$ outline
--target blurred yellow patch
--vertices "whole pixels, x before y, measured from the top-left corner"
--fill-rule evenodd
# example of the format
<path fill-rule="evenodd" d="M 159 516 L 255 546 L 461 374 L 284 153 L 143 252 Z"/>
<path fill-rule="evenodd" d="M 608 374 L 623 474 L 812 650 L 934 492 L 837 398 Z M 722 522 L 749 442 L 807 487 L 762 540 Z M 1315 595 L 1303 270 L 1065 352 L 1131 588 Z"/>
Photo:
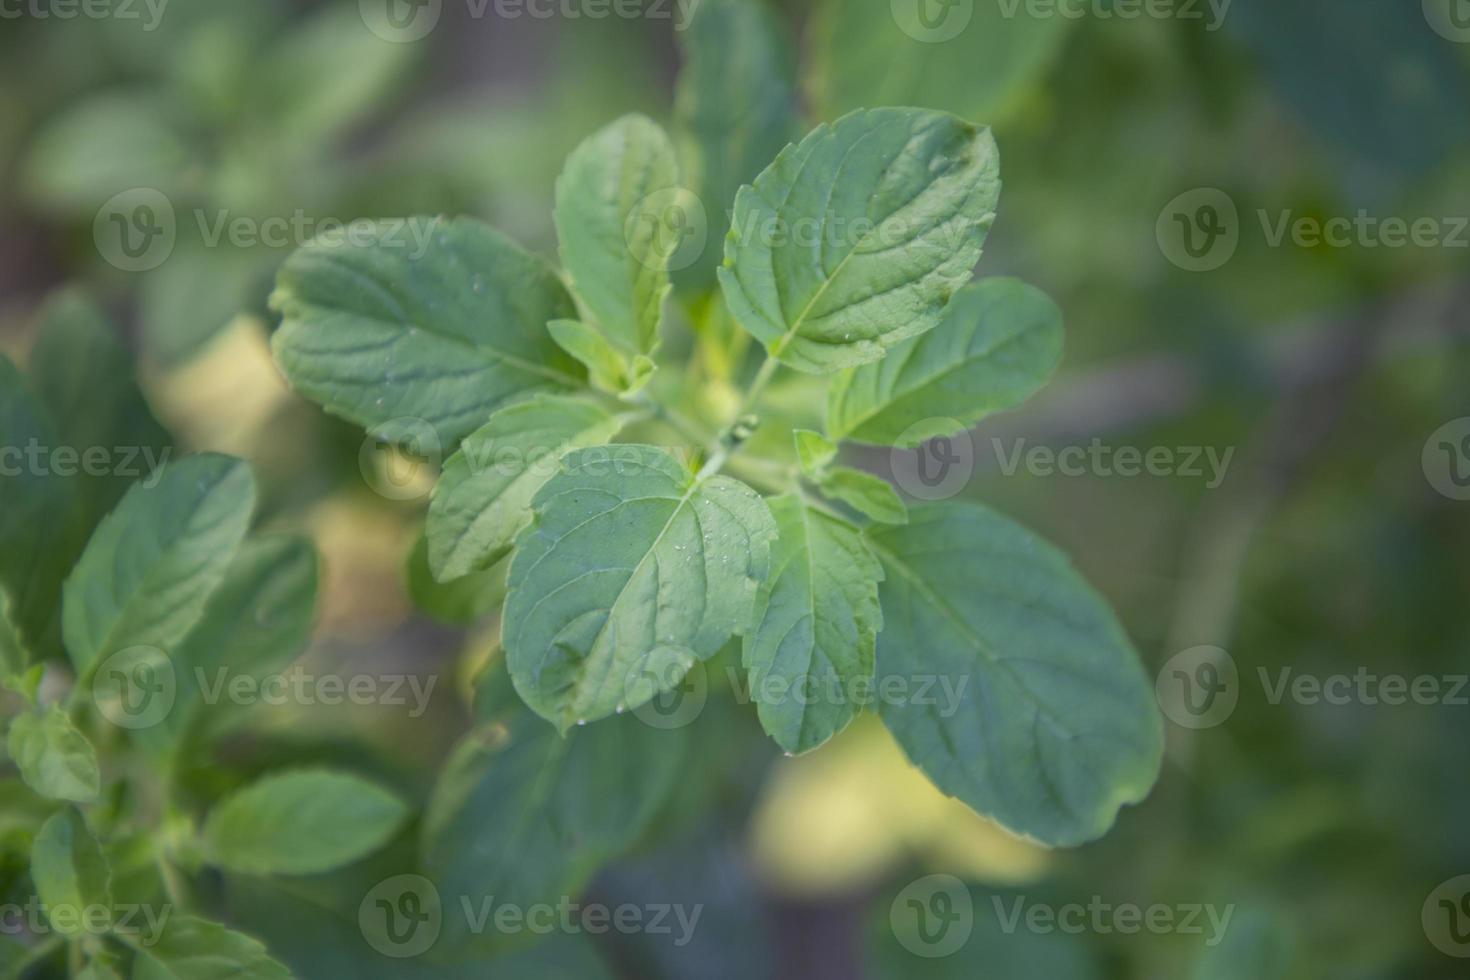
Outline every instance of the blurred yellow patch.
<path fill-rule="evenodd" d="M 406 619 L 412 613 L 402 579 L 403 561 L 413 543 L 413 529 L 405 524 L 400 515 L 382 506 L 376 499 L 359 495 L 339 495 L 325 499 L 306 515 L 307 532 L 313 537 L 321 553 L 323 570 L 319 604 L 320 631 L 337 636 L 370 638 L 381 634 Z"/>
<path fill-rule="evenodd" d="M 272 358 L 266 332 L 259 320 L 241 314 L 194 356 L 179 366 L 166 371 L 150 370 L 147 379 L 150 402 L 161 421 L 193 449 L 249 456 L 257 436 L 274 414 L 292 398 Z"/>
<path fill-rule="evenodd" d="M 809 755 L 781 760 L 774 768 L 753 818 L 751 844 L 754 860 L 764 880 L 782 892 L 815 896 L 861 889 L 909 857 L 964 878 L 996 884 L 1020 884 L 1043 876 L 1051 859 L 1047 850 L 1017 837 L 938 791 L 908 760 L 875 715 L 865 714 L 832 742 Z"/>

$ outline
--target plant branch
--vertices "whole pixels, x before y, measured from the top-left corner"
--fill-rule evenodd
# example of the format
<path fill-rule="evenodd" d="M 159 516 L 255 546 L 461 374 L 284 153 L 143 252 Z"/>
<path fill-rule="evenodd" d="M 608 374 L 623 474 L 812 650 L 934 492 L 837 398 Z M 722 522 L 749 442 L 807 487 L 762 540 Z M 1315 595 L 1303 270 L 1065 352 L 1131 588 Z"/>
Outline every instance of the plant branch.
<path fill-rule="evenodd" d="M 740 419 L 752 413 L 765 389 L 775 375 L 780 366 L 780 362 L 774 357 L 768 355 L 764 361 L 746 392 L 739 407 L 736 412 L 735 424 L 738 424 Z"/>

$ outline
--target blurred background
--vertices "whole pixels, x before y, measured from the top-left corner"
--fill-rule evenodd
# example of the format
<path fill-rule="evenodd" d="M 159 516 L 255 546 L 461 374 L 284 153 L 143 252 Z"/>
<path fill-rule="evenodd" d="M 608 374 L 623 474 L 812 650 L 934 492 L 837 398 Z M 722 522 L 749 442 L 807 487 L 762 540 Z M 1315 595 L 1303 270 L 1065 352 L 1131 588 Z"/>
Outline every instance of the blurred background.
<path fill-rule="evenodd" d="M 1158 687 L 1169 736 L 1157 788 L 1097 844 L 1052 853 L 1015 838 L 934 791 L 869 715 L 814 755 L 783 759 L 716 671 L 662 816 L 624 856 L 571 876 L 583 901 L 699 907 L 690 935 L 558 933 L 531 947 L 459 964 L 382 957 L 359 930 L 358 902 L 394 859 L 323 878 L 219 880 L 219 915 L 261 938 L 302 977 L 1085 978 L 1424 980 L 1465 976 L 1470 940 L 1470 559 L 1470 2 L 1459 0 L 836 0 L 760 5 L 750 0 L 426 0 L 129 0 L 0 0 L 0 348 L 24 365 L 47 303 L 62 289 L 103 309 L 130 355 L 164 442 L 246 456 L 262 482 L 264 523 L 309 532 L 324 557 L 319 622 L 305 660 L 317 673 L 402 670 L 440 683 L 425 713 L 393 704 L 262 708 L 188 778 L 202 788 L 287 760 L 346 759 L 425 800 L 448 754 L 474 723 L 471 682 L 495 646 L 495 582 L 456 592 L 431 584 L 414 555 L 433 472 L 387 452 L 289 392 L 270 358 L 267 298 L 279 262 L 316 232 L 362 217 L 468 213 L 551 255 L 553 182 L 567 153 L 597 127 L 638 110 L 687 135 L 731 125 L 699 87 L 749 92 L 756 171 L 788 140 L 859 105 L 900 104 L 946 109 L 995 128 L 1005 188 L 980 273 L 1017 275 L 1053 294 L 1067 316 L 1067 355 L 1056 381 L 1029 404 L 930 451 L 960 474 L 939 490 L 917 479 L 914 453 L 871 450 L 852 457 L 913 495 L 981 498 L 1061 545 L 1117 608 Z M 934 947 L 908 910 L 915 894 L 924 908 L 967 908 L 958 948 Z M 165 252 L 129 246 L 129 222 L 167 221 Z M 703 175 L 722 195 L 711 224 L 752 172 Z M 715 227 L 681 290 L 709 274 L 723 229 Z"/>

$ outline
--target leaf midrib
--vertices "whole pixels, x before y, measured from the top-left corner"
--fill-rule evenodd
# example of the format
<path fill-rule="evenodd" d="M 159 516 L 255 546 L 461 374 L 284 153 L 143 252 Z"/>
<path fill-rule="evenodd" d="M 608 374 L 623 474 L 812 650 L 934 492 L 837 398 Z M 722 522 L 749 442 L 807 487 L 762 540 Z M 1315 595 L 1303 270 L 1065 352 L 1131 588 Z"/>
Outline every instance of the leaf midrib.
<path fill-rule="evenodd" d="M 627 593 L 629 584 L 655 553 L 658 547 L 673 525 L 677 517 L 706 481 L 691 476 L 689 486 L 683 496 L 677 500 L 667 519 L 638 562 L 619 588 L 617 595 L 608 607 L 608 616 L 598 631 L 589 649 L 597 649 L 613 620 L 614 612 Z M 586 663 L 591 659 L 590 655 L 579 662 L 577 674 L 579 682 L 575 686 L 577 692 L 570 701 L 572 705 L 585 705 L 588 699 L 583 696 L 586 692 L 580 682 L 587 677 Z M 602 512 L 568 530 L 562 539 L 579 528 L 605 515 L 608 512 Z M 600 698 L 606 684 L 606 671 L 594 693 Z M 563 731 L 570 726 L 565 723 L 578 711 L 574 710 L 569 713 L 563 713 Z M 659 499 L 669 500 L 674 498 L 664 497 Z M 657 636 L 653 645 L 657 646 Z"/>

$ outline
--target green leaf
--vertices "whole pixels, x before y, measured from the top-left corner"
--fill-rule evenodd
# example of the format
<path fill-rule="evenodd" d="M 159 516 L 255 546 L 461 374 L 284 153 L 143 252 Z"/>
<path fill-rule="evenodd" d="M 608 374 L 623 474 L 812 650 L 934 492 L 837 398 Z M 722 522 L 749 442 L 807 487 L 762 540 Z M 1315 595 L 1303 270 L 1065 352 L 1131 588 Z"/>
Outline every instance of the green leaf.
<path fill-rule="evenodd" d="M 135 381 L 131 358 L 98 308 L 77 291 L 65 291 L 49 299 L 41 314 L 42 326 L 30 359 L 30 374 L 38 397 L 55 423 L 59 444 L 77 453 L 75 480 L 83 511 L 84 526 L 89 530 L 115 505 L 136 477 L 147 478 L 150 467 L 167 458 L 170 437 L 153 415 Z"/>
<path fill-rule="evenodd" d="M 744 638 L 743 660 L 762 726 L 786 752 L 795 754 L 815 749 L 843 729 L 859 712 L 864 693 L 860 686 L 872 680 L 876 638 L 883 625 L 877 587 L 884 574 L 855 526 L 808 506 L 798 495 L 786 495 L 768 501 L 780 534 L 772 553 L 771 577 L 760 590 L 757 606 L 758 627 Z"/>
<path fill-rule="evenodd" d="M 14 690 L 23 685 L 23 678 L 30 666 L 30 655 L 12 619 L 10 598 L 0 587 L 0 685 Z"/>
<path fill-rule="evenodd" d="M 518 538 L 501 637 L 516 690 L 533 709 L 562 728 L 638 706 L 677 683 L 694 664 L 714 656 L 731 636 L 749 629 L 756 586 L 766 578 L 775 526 L 766 505 L 750 487 L 724 476 L 698 479 L 666 451 L 652 446 L 620 445 L 577 450 L 563 458 L 560 471 L 536 494 L 536 522 Z"/>
<path fill-rule="evenodd" d="M 209 814 L 202 832 L 206 861 L 230 870 L 254 874 L 313 874 L 331 870 L 358 859 L 382 847 L 402 825 L 409 811 L 398 797 L 374 783 L 347 773 L 309 768 L 270 775 L 225 798 Z"/>
<path fill-rule="evenodd" d="M 262 944 L 254 939 L 213 922 L 193 917 L 178 916 L 171 919 L 157 942 L 151 946 L 137 945 L 133 969 L 133 980 L 291 980 L 292 975 L 286 967 L 271 958 Z"/>
<path fill-rule="evenodd" d="M 108 89 L 106 94 L 87 98 L 44 118 L 45 125 L 32 137 L 23 177 L 28 191 L 43 205 L 91 217 L 101 203 L 126 188 L 149 187 L 168 190 L 190 163 L 190 151 L 178 132 L 167 102 L 163 97 L 124 94 L 122 89 Z"/>
<path fill-rule="evenodd" d="M 1006 2 L 931 3 L 926 0 L 903 0 L 877 5 L 858 0 L 823 0 L 813 24 L 813 67 L 809 89 L 821 119 L 830 119 L 860 107 L 884 105 L 921 105 L 952 112 L 965 118 L 998 121 L 1056 60 L 1073 19 L 1065 16 L 1032 16 Z M 936 24 L 926 21 L 919 12 L 925 11 L 940 18 Z"/>
<path fill-rule="evenodd" d="M 427 537 L 420 535 L 408 559 L 405 574 L 409 594 L 417 607 L 439 621 L 453 625 L 469 625 L 495 611 L 504 601 L 507 563 L 503 561 L 485 570 L 473 572 L 443 583 L 436 580 L 429 566 Z"/>
<path fill-rule="evenodd" d="M 402 89 L 402 79 L 419 55 L 414 45 L 395 43 L 364 29 L 360 13 L 354 9 L 327 7 L 300 21 L 283 38 L 263 53 L 250 96 L 259 103 L 257 111 L 270 124 L 261 133 L 279 144 L 282 152 L 305 155 L 302 148 L 320 151 L 359 122 L 384 109 Z"/>
<path fill-rule="evenodd" d="M 837 445 L 819 433 L 804 429 L 797 429 L 794 433 L 794 441 L 799 463 L 803 474 L 815 481 L 836 457 L 839 449 Z"/>
<path fill-rule="evenodd" d="M 49 416 L 11 361 L 0 353 L 0 488 L 0 585 L 12 599 L 12 620 L 26 643 L 38 657 L 60 651 L 61 630 L 58 604 L 63 581 L 82 543 L 80 511 L 73 482 L 58 475 L 41 453 L 59 444 Z"/>
<path fill-rule="evenodd" d="M 489 895 L 498 903 L 525 907 L 579 893 L 592 872 L 603 862 L 622 853 L 641 836 L 672 791 L 688 752 L 684 730 L 660 730 L 629 714 L 589 730 L 559 735 L 519 704 L 499 721 L 476 728 L 457 745 L 442 771 L 425 813 L 421 843 L 423 867 L 443 895 L 466 896 L 474 903 Z M 445 916 L 443 942 L 451 948 L 463 940 L 464 916 Z"/>
<path fill-rule="evenodd" d="M 657 371 L 657 364 L 652 358 L 646 355 L 635 355 L 629 367 L 626 381 L 622 390 L 617 393 L 626 399 L 638 394 L 648 385 Z"/>
<path fill-rule="evenodd" d="M 63 629 L 67 650 L 79 671 L 86 672 L 113 653 L 134 646 L 151 646 L 166 654 L 202 616 L 207 599 L 221 581 L 246 532 L 255 498 L 254 480 L 245 462 L 216 454 L 201 454 L 169 464 L 154 478 L 135 483 L 114 511 L 101 522 L 64 587 Z"/>
<path fill-rule="evenodd" d="M 412 436 L 421 420 L 432 425 L 446 450 L 484 422 L 494 410 L 537 391 L 579 386 L 581 370 L 549 337 L 546 321 L 574 316 L 575 307 L 551 267 L 483 223 L 462 217 L 451 221 L 419 217 L 400 222 L 380 222 L 353 240 L 315 241 L 296 251 L 283 265 L 270 303 L 284 318 L 272 341 L 277 361 L 294 388 L 329 411 L 395 442 Z"/>
<path fill-rule="evenodd" d="M 937 328 L 899 346 L 887 360 L 839 374 L 829 389 L 827 428 L 831 438 L 913 448 L 934 437 L 952 435 L 971 426 L 989 414 L 1016 406 L 1044 385 L 1060 361 L 1063 337 L 1061 310 L 1044 293 L 1014 278 L 989 278 L 966 286 L 956 293 Z"/>
<path fill-rule="evenodd" d="M 678 288 L 702 291 L 713 287 L 724 238 L 729 229 L 729 214 L 739 188 L 752 180 L 798 132 L 795 104 L 793 57 L 781 24 L 771 15 L 764 0 L 702 0 L 691 22 L 678 36 L 684 61 L 675 90 L 675 136 L 684 177 L 703 205 L 708 225 L 704 246 L 699 256 L 673 273 Z"/>
<path fill-rule="evenodd" d="M 247 540 L 231 562 L 218 589 L 208 598 L 202 618 L 169 654 L 176 681 L 176 699 L 171 711 L 155 726 L 134 731 L 134 736 L 162 748 L 178 739 L 204 707 L 206 689 L 226 690 L 235 677 L 261 678 L 290 664 L 305 648 L 311 636 L 318 588 L 318 557 L 310 539 L 286 535 L 269 535 Z M 212 713 L 224 707 L 216 703 L 207 709 Z"/>
<path fill-rule="evenodd" d="M 623 354 L 596 328 L 575 320 L 553 320 L 547 325 L 552 338 L 561 348 L 586 367 L 591 383 L 601 390 L 613 393 L 622 393 L 628 386 L 628 363 Z"/>
<path fill-rule="evenodd" d="M 678 172 L 672 144 L 659 125 L 641 115 L 627 115 L 592 135 L 573 151 L 556 186 L 555 222 L 562 259 L 576 294 L 611 343 L 629 355 L 650 352 L 656 347 L 663 302 L 669 291 L 667 235 L 659 222 L 670 199 L 677 192 Z"/>
<path fill-rule="evenodd" d="M 25 782 L 38 793 L 48 798 L 84 802 L 91 802 L 98 795 L 100 780 L 97 757 L 90 743 L 73 725 L 63 710 L 54 705 L 40 714 L 27 712 L 19 715 L 12 721 L 7 740 L 7 750 Z"/>
<path fill-rule="evenodd" d="M 908 523 L 908 511 L 901 497 L 888 482 L 872 474 L 849 467 L 835 467 L 822 474 L 818 484 L 823 494 L 847 504 L 870 519 L 884 524 L 899 525 Z"/>
<path fill-rule="evenodd" d="M 531 522 L 531 500 L 557 470 L 557 459 L 568 450 L 603 443 L 615 434 L 623 422 L 591 401 L 574 397 L 542 395 L 497 411 L 487 423 L 465 438 L 458 451 L 448 458 L 433 493 L 426 526 L 430 566 L 438 579 L 447 581 L 491 566 L 510 551 L 518 533 Z"/>
<path fill-rule="evenodd" d="M 100 845 L 86 825 L 80 813 L 69 807 L 55 813 L 42 825 L 33 843 L 31 855 L 31 873 L 38 895 L 54 928 L 63 935 L 76 935 L 86 930 L 93 917 L 88 914 L 89 907 L 100 906 L 111 916 L 110 872 Z"/>
<path fill-rule="evenodd" d="M 887 574 L 880 590 L 886 625 L 878 644 L 878 683 L 897 676 L 916 692 L 922 684 L 943 696 L 886 699 L 879 705 L 882 718 L 910 758 L 942 790 L 1015 831 L 1052 846 L 1071 846 L 1099 837 L 1111 826 L 1121 805 L 1141 801 L 1155 780 L 1161 763 L 1162 729 L 1151 687 L 1128 640 L 1108 606 L 1077 574 L 1064 554 L 1007 519 L 978 505 L 946 503 L 914 508 L 908 527 L 872 529 L 868 537 Z"/>
<path fill-rule="evenodd" d="M 755 181 L 738 192 L 720 280 L 732 315 L 781 362 L 810 373 L 825 373 L 878 360 L 892 346 L 935 327 L 954 292 L 970 279 L 995 212 L 1000 189 L 998 152 L 991 132 L 944 113 L 915 109 L 886 108 L 854 112 L 830 125 L 819 126 L 798 144 L 787 147 Z"/>

